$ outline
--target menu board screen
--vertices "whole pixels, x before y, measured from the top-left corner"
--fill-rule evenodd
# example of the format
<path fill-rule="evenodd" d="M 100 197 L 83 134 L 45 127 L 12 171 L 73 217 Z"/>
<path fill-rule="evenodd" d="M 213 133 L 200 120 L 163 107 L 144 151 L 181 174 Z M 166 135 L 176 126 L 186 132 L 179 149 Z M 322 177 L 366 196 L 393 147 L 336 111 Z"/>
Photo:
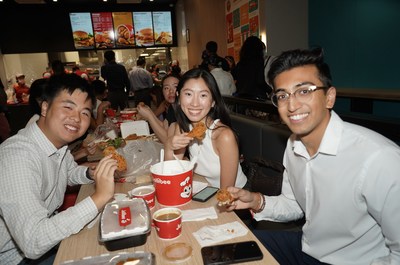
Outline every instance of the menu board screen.
<path fill-rule="evenodd" d="M 155 43 L 157 44 L 164 45 L 168 45 L 173 43 L 172 27 L 171 12 L 166 11 L 164 12 L 153 12 L 154 33 L 155 37 Z"/>
<path fill-rule="evenodd" d="M 152 13 L 150 12 L 134 12 L 133 15 L 133 19 L 135 27 L 135 34 L 136 42 L 137 46 L 154 46 L 154 37 L 153 26 Z"/>
<path fill-rule="evenodd" d="M 132 17 L 132 13 L 130 12 L 114 12 L 112 13 L 114 24 L 114 28 L 116 44 L 116 47 L 120 48 L 133 47 L 135 46 L 134 34 L 134 30 Z"/>
<path fill-rule="evenodd" d="M 115 46 L 114 31 L 113 26 L 112 13 L 110 12 L 102 12 L 98 13 L 92 13 L 91 15 L 93 26 L 94 32 L 95 46 L 96 48 L 101 49 L 114 48 Z"/>
<path fill-rule="evenodd" d="M 70 17 L 73 36 L 75 48 L 78 49 L 90 49 L 94 48 L 94 41 L 92 23 L 90 13 L 70 13 Z"/>

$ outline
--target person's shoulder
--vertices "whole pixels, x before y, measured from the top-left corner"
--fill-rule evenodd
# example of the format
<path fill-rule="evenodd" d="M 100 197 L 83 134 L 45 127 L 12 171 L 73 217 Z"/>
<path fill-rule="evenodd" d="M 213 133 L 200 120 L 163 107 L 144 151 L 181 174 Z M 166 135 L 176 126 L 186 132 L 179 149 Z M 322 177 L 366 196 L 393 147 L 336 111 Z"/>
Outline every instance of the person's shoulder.
<path fill-rule="evenodd" d="M 233 130 L 228 126 L 224 124 L 220 121 L 218 121 L 215 126 L 214 128 L 213 137 L 214 138 L 220 141 L 226 142 L 230 142 L 232 139 L 236 139 Z"/>

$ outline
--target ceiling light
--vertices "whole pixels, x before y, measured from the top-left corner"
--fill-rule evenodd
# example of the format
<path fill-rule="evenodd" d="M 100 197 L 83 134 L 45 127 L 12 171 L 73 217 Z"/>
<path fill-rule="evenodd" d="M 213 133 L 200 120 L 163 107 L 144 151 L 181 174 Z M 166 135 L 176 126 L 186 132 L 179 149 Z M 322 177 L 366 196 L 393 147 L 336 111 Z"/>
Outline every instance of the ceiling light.
<path fill-rule="evenodd" d="M 145 53 L 140 54 L 141 57 L 146 57 L 150 55 L 146 53 Z"/>

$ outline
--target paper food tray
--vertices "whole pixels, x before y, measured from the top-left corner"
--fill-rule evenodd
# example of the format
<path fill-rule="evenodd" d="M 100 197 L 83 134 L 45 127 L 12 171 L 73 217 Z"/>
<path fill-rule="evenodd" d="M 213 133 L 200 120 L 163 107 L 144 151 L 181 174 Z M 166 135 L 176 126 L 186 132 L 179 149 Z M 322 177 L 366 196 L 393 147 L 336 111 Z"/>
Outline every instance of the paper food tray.
<path fill-rule="evenodd" d="M 150 131 L 148 123 L 145 121 L 141 120 L 139 121 L 134 121 L 120 123 L 122 124 L 120 126 L 122 138 L 126 138 L 128 136 L 132 134 L 135 134 L 139 136 L 142 135 L 150 135 Z"/>

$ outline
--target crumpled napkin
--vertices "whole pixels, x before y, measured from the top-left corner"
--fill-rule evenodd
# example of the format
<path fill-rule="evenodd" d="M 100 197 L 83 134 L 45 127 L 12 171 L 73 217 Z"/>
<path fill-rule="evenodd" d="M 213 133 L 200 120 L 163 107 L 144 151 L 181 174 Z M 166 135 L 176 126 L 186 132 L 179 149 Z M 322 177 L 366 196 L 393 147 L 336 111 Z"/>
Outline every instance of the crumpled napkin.
<path fill-rule="evenodd" d="M 193 235 L 201 246 L 202 247 L 215 244 L 226 240 L 246 235 L 248 232 L 248 228 L 243 226 L 242 224 L 237 221 L 228 223 L 222 225 L 212 226 L 205 226 L 193 233 Z"/>
<path fill-rule="evenodd" d="M 217 219 L 218 217 L 214 207 L 209 207 L 207 208 L 200 208 L 189 210 L 182 210 L 182 222 L 193 221 L 198 221 L 208 219 Z"/>

